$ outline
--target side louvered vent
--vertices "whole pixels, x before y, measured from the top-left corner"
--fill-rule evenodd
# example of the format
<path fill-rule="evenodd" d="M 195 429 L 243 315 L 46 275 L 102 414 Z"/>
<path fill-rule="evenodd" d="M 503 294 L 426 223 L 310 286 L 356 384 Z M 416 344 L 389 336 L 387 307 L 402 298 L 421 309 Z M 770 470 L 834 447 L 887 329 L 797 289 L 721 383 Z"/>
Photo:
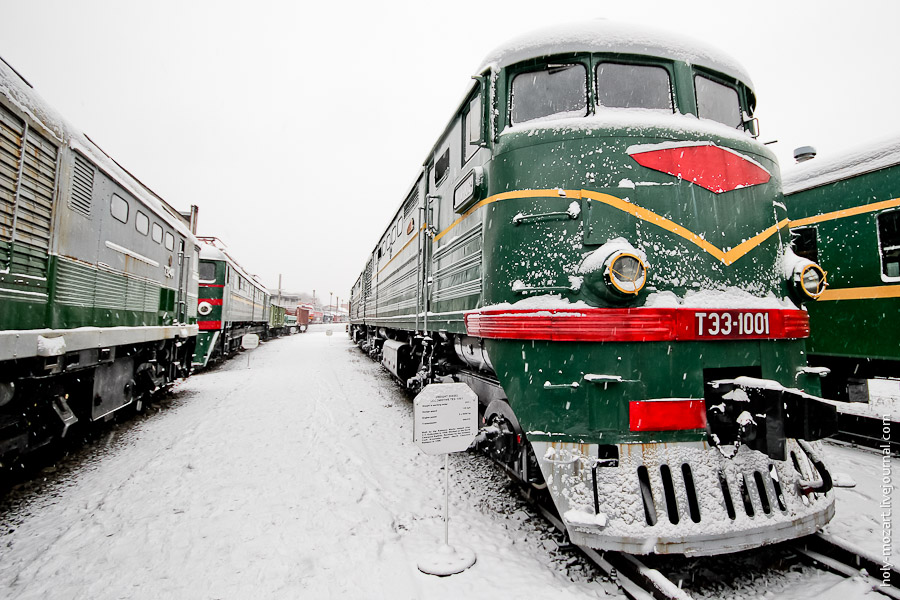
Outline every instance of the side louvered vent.
<path fill-rule="evenodd" d="M 87 161 L 80 156 L 76 154 L 72 191 L 69 202 L 69 207 L 74 211 L 89 217 L 91 213 L 92 193 L 94 174 L 94 169 Z"/>
<path fill-rule="evenodd" d="M 403 208 L 404 217 L 407 218 L 411 215 L 416 207 L 418 200 L 418 188 L 406 199 Z"/>
<path fill-rule="evenodd" d="M 24 123 L 0 103 L 0 242 L 10 242 L 12 237 L 18 182 L 21 169 L 20 161 L 22 141 L 24 134 Z M 4 249 L 0 247 L 0 253 Z M 0 268 L 6 268 L 3 264 Z"/>

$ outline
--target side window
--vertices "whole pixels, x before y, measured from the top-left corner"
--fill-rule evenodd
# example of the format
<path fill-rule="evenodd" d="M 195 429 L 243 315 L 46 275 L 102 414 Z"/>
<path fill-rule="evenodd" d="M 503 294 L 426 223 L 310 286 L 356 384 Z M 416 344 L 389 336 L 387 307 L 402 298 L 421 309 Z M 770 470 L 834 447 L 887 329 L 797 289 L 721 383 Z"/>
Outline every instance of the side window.
<path fill-rule="evenodd" d="M 738 94 L 736 89 L 713 80 L 701 75 L 695 75 L 695 84 L 699 117 L 714 120 L 737 129 L 743 125 L 742 111 Z"/>
<path fill-rule="evenodd" d="M 481 138 L 481 97 L 479 92 L 469 103 L 467 112 L 463 115 L 463 125 L 462 130 L 464 138 L 462 142 L 463 148 L 463 165 L 478 151 Z"/>
<path fill-rule="evenodd" d="M 174 249 L 174 235 L 169 232 L 165 232 L 165 242 L 164 244 L 166 249 L 173 251 Z"/>
<path fill-rule="evenodd" d="M 598 105 L 603 107 L 624 108 L 641 108 L 674 112 L 669 72 L 663 67 L 648 65 L 624 64 L 607 62 L 598 64 L 596 72 Z"/>
<path fill-rule="evenodd" d="M 150 224 L 148 216 L 139 210 L 136 213 L 135 223 L 135 227 L 138 232 L 144 235 L 148 235 Z"/>
<path fill-rule="evenodd" d="M 128 202 L 124 199 L 116 194 L 113 194 L 110 202 L 110 211 L 112 216 L 116 219 L 124 223 L 128 221 L 129 207 Z"/>
<path fill-rule="evenodd" d="M 157 223 L 153 223 L 152 228 L 151 237 L 153 241 L 157 243 L 161 243 L 163 238 L 163 230 L 161 226 Z"/>
<path fill-rule="evenodd" d="M 819 262 L 817 243 L 817 227 L 805 227 L 792 230 L 792 244 L 793 250 L 796 255 L 812 261 L 818 264 Z"/>
<path fill-rule="evenodd" d="M 436 160 L 434 170 L 434 181 L 436 185 L 443 180 L 447 173 L 450 163 L 450 148 L 448 147 L 440 157 Z"/>
<path fill-rule="evenodd" d="M 881 255 L 882 273 L 889 278 L 900 278 L 900 209 L 882 213 L 877 216 L 879 249 Z"/>
<path fill-rule="evenodd" d="M 522 123 L 548 117 L 560 118 L 586 116 L 588 111 L 587 98 L 587 75 L 585 67 L 579 64 L 565 64 L 563 65 L 551 65 L 544 69 L 522 73 L 515 76 L 512 83 L 512 89 L 510 119 L 512 124 Z"/>

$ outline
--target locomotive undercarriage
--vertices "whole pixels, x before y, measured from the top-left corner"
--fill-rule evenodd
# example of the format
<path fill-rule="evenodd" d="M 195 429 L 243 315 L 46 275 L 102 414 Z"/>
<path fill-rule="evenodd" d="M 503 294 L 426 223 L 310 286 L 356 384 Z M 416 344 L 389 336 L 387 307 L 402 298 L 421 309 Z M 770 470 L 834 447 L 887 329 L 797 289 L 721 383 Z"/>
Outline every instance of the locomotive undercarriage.
<path fill-rule="evenodd" d="M 475 392 L 479 399 L 480 431 L 473 445 L 507 471 L 509 475 L 528 489 L 544 490 L 546 486 L 535 455 L 508 401 L 501 385 L 494 375 L 486 354 L 476 338 L 440 333 L 433 337 L 404 331 L 353 325 L 350 334 L 355 343 L 374 360 L 378 361 L 412 393 L 417 393 L 430 382 L 464 382 Z"/>
<path fill-rule="evenodd" d="M 7 361 L 0 368 L 0 466 L 7 466 L 19 456 L 35 451 L 71 435 L 71 428 L 83 427 L 92 422 L 109 420 L 121 409 L 131 406 L 138 411 L 155 395 L 169 389 L 176 380 L 190 374 L 195 337 L 178 338 L 141 343 L 75 350 L 48 357 L 36 357 Z"/>
<path fill-rule="evenodd" d="M 635 554 L 664 553 L 703 555 L 733 552 L 811 534 L 828 523 L 834 514 L 834 493 L 831 489 L 831 477 L 812 444 L 794 438 L 823 438 L 834 426 L 833 410 L 819 405 L 813 397 L 782 388 L 773 382 L 746 377 L 709 382 L 717 395 L 707 398 L 707 419 L 714 434 L 708 442 L 588 444 L 527 439 L 478 339 L 437 333 L 434 338 L 391 329 L 353 326 L 350 333 L 356 343 L 415 393 L 428 382 L 464 381 L 478 395 L 482 420 L 477 445 L 515 479 L 537 493 L 549 495 L 573 543 L 597 549 L 621 551 Z M 747 410 L 757 415 L 758 426 L 743 420 Z M 781 407 L 797 417 L 784 416 Z"/>

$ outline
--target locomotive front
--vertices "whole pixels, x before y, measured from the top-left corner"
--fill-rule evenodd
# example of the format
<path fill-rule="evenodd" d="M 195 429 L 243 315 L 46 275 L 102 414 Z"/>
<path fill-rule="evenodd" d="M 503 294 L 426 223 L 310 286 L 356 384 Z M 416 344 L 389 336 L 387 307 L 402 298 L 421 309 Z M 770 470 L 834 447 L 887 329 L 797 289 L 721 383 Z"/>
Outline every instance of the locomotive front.
<path fill-rule="evenodd" d="M 739 550 L 812 533 L 830 520 L 835 506 L 828 473 L 809 441 L 825 436 L 834 425 L 834 409 L 817 401 L 819 371 L 807 368 L 803 350 L 809 322 L 801 303 L 814 300 L 824 289 L 824 273 L 816 265 L 791 254 L 778 165 L 772 152 L 755 140 L 754 99 L 747 75 L 727 57 L 678 39 L 653 38 L 596 24 L 515 41 L 491 57 L 485 67 L 491 158 L 480 173 L 486 193 L 474 210 L 483 211 L 483 307 L 465 314 L 466 335 L 479 342 L 506 395 L 511 413 L 484 416 L 528 438 L 550 494 L 575 544 L 638 553 L 712 554 Z"/>

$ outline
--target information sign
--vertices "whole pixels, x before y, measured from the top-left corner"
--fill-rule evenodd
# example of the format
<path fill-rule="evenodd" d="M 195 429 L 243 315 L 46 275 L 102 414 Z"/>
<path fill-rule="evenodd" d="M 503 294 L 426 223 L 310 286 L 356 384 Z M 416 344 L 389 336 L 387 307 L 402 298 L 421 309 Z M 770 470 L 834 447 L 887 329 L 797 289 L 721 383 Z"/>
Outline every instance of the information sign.
<path fill-rule="evenodd" d="M 464 383 L 429 384 L 414 399 L 414 441 L 423 452 L 430 454 L 441 454 L 466 450 L 478 434 L 478 402 L 476 394 Z"/>

